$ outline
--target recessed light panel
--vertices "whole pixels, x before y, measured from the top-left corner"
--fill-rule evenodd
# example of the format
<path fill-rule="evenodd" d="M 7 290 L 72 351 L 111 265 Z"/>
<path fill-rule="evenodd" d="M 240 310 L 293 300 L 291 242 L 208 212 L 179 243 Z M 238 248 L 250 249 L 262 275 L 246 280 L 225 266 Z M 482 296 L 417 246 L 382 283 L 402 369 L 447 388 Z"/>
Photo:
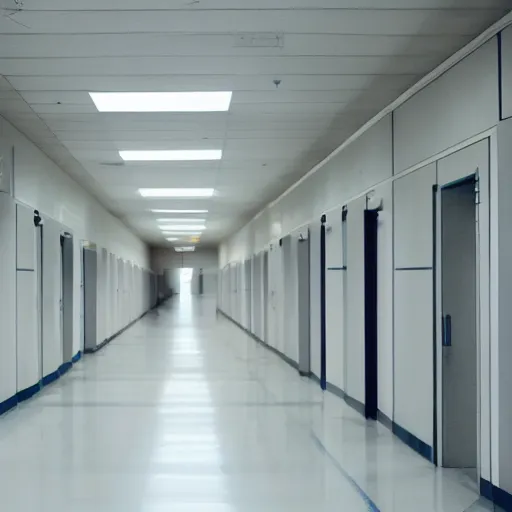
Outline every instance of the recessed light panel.
<path fill-rule="evenodd" d="M 120 157 L 125 161 L 199 161 L 220 160 L 222 157 L 222 150 L 209 150 L 123 150 L 119 151 Z"/>
<path fill-rule="evenodd" d="M 214 193 L 214 188 L 142 188 L 138 191 L 143 197 L 164 198 L 171 198 L 169 197 L 177 198 L 200 197 L 211 197 Z"/>
<path fill-rule="evenodd" d="M 163 236 L 164 235 L 172 235 L 184 237 L 192 236 L 199 236 L 203 233 L 201 232 L 177 231 L 162 231 Z"/>
<path fill-rule="evenodd" d="M 172 237 L 168 237 L 170 238 L 166 238 L 166 240 L 172 242 L 180 240 L 178 239 L 180 238 Z"/>
<path fill-rule="evenodd" d="M 232 92 L 226 91 L 216 91 L 214 92 L 89 92 L 91 98 L 99 112 L 211 112 L 228 111 L 231 104 Z"/>
<path fill-rule="evenodd" d="M 172 214 L 203 214 L 208 213 L 208 210 L 181 210 L 161 209 L 151 209 L 150 211 L 154 213 L 167 214 L 165 213 Z"/>
<path fill-rule="evenodd" d="M 203 225 L 162 225 L 164 226 L 159 226 L 160 229 L 164 231 L 172 230 L 175 231 L 201 231 L 206 229 L 207 228 Z"/>
<path fill-rule="evenodd" d="M 183 222 L 187 223 L 193 222 L 204 223 L 206 219 L 198 218 L 160 218 L 156 220 L 158 221 L 156 222 L 163 223 L 172 223 L 176 222 L 180 223 Z"/>

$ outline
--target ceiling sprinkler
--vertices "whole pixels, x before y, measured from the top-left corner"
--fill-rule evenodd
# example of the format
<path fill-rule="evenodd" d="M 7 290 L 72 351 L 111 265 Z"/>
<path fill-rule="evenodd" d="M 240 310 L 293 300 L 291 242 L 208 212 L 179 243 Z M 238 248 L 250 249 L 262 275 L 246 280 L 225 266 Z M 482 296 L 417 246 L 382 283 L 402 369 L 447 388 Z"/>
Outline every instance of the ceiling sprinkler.
<path fill-rule="evenodd" d="M 281 80 L 280 79 L 276 79 L 274 80 L 273 81 L 273 82 L 276 87 L 276 89 L 278 89 L 281 83 Z"/>

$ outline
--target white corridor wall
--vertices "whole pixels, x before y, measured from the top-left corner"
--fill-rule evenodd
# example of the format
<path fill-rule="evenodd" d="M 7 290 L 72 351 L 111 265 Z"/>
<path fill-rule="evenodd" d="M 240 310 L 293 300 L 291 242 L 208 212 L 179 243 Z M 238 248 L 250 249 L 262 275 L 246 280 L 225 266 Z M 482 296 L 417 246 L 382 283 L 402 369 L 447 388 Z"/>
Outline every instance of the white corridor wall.
<path fill-rule="evenodd" d="M 311 372 L 320 376 L 320 216 L 325 213 L 330 232 L 327 236 L 326 268 L 347 266 L 346 270 L 327 270 L 326 311 L 327 381 L 358 401 L 364 401 L 364 271 L 363 214 L 367 200 L 380 204 L 378 235 L 378 400 L 380 412 L 392 422 L 394 431 L 404 439 L 414 439 L 415 449 L 433 460 L 436 442 L 434 375 L 440 371 L 439 361 L 434 359 L 434 342 L 439 350 L 440 338 L 434 304 L 433 186 L 438 182 L 438 164 L 447 161 L 446 157 L 466 148 L 463 156 L 468 174 L 480 170 L 482 191 L 489 195 L 480 205 L 480 306 L 481 367 L 479 389 L 481 446 L 479 471 L 482 478 L 512 494 L 512 445 L 509 434 L 512 403 L 505 388 L 509 387 L 511 358 L 510 343 L 505 347 L 510 335 L 509 291 L 503 290 L 501 281 L 508 282 L 507 263 L 510 259 L 509 211 L 510 197 L 510 121 L 502 120 L 512 114 L 512 28 L 507 28 L 503 33 L 490 39 L 393 111 L 383 117 L 265 208 L 241 230 L 222 243 L 219 250 L 219 267 L 232 266 L 267 250 L 288 235 L 300 229 L 309 231 L 311 246 L 310 262 Z M 479 141 L 489 148 L 486 167 L 472 161 L 473 145 Z M 341 228 L 340 212 L 344 205 L 348 209 L 346 249 L 336 239 Z M 287 312 L 288 305 L 283 304 L 281 311 L 272 313 L 271 324 Z M 346 271 L 346 289 L 334 273 Z M 277 331 L 278 325 L 268 325 L 269 332 Z M 339 256 L 346 250 L 347 262 Z M 448 160 L 453 166 L 459 157 Z"/>
<path fill-rule="evenodd" d="M 149 269 L 149 252 L 147 246 L 120 221 L 108 212 L 98 201 L 52 161 L 31 142 L 4 119 L 0 117 L 0 156 L 3 161 L 3 174 L 0 180 L 0 237 L 2 241 L 0 252 L 0 281 L 1 295 L 0 322 L 2 329 L 0 340 L 0 403 L 13 397 L 17 392 L 37 384 L 41 376 L 54 372 L 64 363 L 60 335 L 60 235 L 65 231 L 73 235 L 73 354 L 83 351 L 81 297 L 81 285 L 82 241 L 91 241 L 115 255 L 144 268 Z M 36 229 L 34 223 L 34 210 L 38 210 L 44 221 L 42 281 L 43 279 L 43 300 L 40 306 L 36 299 L 40 277 L 35 259 L 37 254 Z M 43 332 L 42 368 L 38 368 L 41 348 L 38 343 L 39 307 L 42 306 Z M 111 314 L 112 303 L 107 300 L 107 317 Z M 143 290 L 135 290 L 134 295 L 140 295 Z M 113 325 L 104 331 L 113 332 Z"/>

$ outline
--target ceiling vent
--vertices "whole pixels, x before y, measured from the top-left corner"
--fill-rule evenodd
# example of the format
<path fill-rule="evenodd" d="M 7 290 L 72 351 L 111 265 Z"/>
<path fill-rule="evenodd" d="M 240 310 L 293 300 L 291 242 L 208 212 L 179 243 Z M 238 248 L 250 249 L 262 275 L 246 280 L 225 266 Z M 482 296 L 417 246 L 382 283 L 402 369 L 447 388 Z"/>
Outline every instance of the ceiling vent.
<path fill-rule="evenodd" d="M 284 45 L 284 35 L 275 33 L 246 33 L 234 35 L 234 47 L 255 48 L 282 48 Z"/>

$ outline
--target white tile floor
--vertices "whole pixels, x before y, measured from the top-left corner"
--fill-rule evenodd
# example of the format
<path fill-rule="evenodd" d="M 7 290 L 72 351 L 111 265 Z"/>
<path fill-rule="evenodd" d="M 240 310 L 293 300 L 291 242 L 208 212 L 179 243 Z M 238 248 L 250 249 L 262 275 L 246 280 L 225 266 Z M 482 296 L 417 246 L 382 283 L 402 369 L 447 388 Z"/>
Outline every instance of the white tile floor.
<path fill-rule="evenodd" d="M 225 319 L 216 317 L 214 301 L 207 299 L 172 301 L 149 315 L 97 354 L 88 356 L 65 377 L 16 410 L 0 418 L 0 492 L 5 512 L 314 512 L 379 510 L 383 511 L 452 512 L 493 510 L 489 503 L 479 499 L 471 480 L 458 472 L 437 470 L 409 449 L 380 424 L 367 423 L 335 395 L 323 394 L 314 382 L 299 377 L 296 372 Z"/>

